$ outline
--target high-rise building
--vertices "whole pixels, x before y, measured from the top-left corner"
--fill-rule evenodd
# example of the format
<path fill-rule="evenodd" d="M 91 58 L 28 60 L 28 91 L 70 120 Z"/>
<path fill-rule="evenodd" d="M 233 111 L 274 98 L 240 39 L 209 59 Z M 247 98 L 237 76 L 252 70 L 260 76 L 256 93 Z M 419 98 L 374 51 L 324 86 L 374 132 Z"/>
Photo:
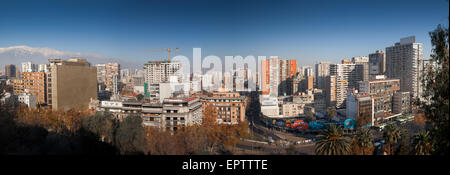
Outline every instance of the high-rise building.
<path fill-rule="evenodd" d="M 303 66 L 302 69 L 302 76 L 306 77 L 309 76 L 313 76 L 314 72 L 312 67 L 310 66 Z"/>
<path fill-rule="evenodd" d="M 368 57 L 364 57 L 358 56 L 359 57 L 353 57 L 352 59 L 352 63 L 354 64 L 361 65 L 363 66 L 358 68 L 363 70 L 360 70 L 362 81 L 369 81 L 369 59 Z"/>
<path fill-rule="evenodd" d="M 114 95 L 117 95 L 118 91 L 117 92 L 118 87 L 118 83 L 120 80 L 120 65 L 117 63 L 107 63 L 105 66 L 105 80 L 106 88 L 105 90 L 112 92 L 113 92 Z"/>
<path fill-rule="evenodd" d="M 330 75 L 326 77 L 325 86 L 326 84 L 325 91 L 325 101 L 326 107 L 335 106 L 336 106 L 336 92 L 337 84 L 336 86 L 337 76 L 335 75 Z"/>
<path fill-rule="evenodd" d="M 15 79 L 13 82 L 13 86 L 14 94 L 19 95 L 25 94 L 27 92 L 31 94 L 34 94 L 38 104 L 45 104 L 47 100 L 47 93 L 46 74 L 43 72 L 22 72 L 22 77 L 19 79 Z"/>
<path fill-rule="evenodd" d="M 38 66 L 37 65 L 32 63 L 33 62 L 24 62 L 20 65 L 22 65 L 22 72 L 36 72 L 38 70 Z"/>
<path fill-rule="evenodd" d="M 47 69 L 48 65 L 46 64 L 39 64 L 38 68 L 38 72 L 42 72 L 47 73 L 48 71 L 48 67 Z"/>
<path fill-rule="evenodd" d="M 361 64 L 350 64 L 332 64 L 330 67 L 330 78 L 328 79 L 327 90 L 326 94 L 328 99 L 327 104 L 331 106 L 335 106 L 337 108 L 345 108 L 345 100 L 347 96 L 347 90 L 352 89 L 357 89 L 359 81 L 362 81 L 362 77 L 363 65 Z"/>
<path fill-rule="evenodd" d="M 15 65 L 11 64 L 6 64 L 5 67 L 5 75 L 6 75 L 8 79 L 12 79 L 17 77 L 16 72 L 17 72 L 16 67 Z"/>
<path fill-rule="evenodd" d="M 315 87 L 319 89 L 325 89 L 326 85 L 326 77 L 330 75 L 330 65 L 333 63 L 327 62 L 320 62 L 315 65 Z"/>
<path fill-rule="evenodd" d="M 270 72 L 271 74 L 270 67 L 270 60 L 262 60 L 262 64 L 261 69 L 262 67 L 261 74 L 261 90 L 263 95 L 266 95 L 270 93 Z"/>
<path fill-rule="evenodd" d="M 182 73 L 183 71 L 182 66 L 180 62 L 162 61 L 148 61 L 150 62 L 144 64 L 145 72 L 146 72 L 144 78 L 145 78 L 145 82 L 144 87 L 147 86 L 147 89 L 143 89 L 147 92 L 149 92 L 149 96 L 151 100 L 159 100 L 159 83 L 168 83 L 171 77 L 175 77 L 178 82 L 182 82 L 182 77 L 183 77 Z"/>
<path fill-rule="evenodd" d="M 287 78 L 292 78 L 297 72 L 297 65 L 296 60 L 283 60 L 279 58 L 271 58 L 267 60 L 262 60 L 262 83 L 261 81 L 262 89 L 262 94 L 270 94 L 270 96 L 275 96 L 287 94 L 288 88 Z"/>
<path fill-rule="evenodd" d="M 49 59 L 49 72 L 47 75 L 47 98 L 48 96 L 47 104 L 54 110 L 66 110 L 70 109 L 87 110 L 91 99 L 97 99 L 97 83 L 96 79 L 97 75 L 97 71 L 96 67 L 92 67 L 85 59 L 75 58 L 71 58 L 66 61 L 58 59 Z"/>
<path fill-rule="evenodd" d="M 313 89 L 313 82 L 314 78 L 311 74 L 311 76 L 303 76 L 300 82 L 300 86 L 299 90 L 302 92 L 307 92 L 305 91 Z"/>
<path fill-rule="evenodd" d="M 180 62 L 159 61 L 148 61 L 150 62 L 144 64 L 146 73 L 145 74 L 145 82 L 150 83 L 148 84 L 155 83 L 159 83 L 168 82 L 170 76 L 174 76 L 178 77 L 178 81 L 181 82 L 182 78 L 182 67 Z"/>
<path fill-rule="evenodd" d="M 386 73 L 389 79 L 390 78 L 400 79 L 400 91 L 405 92 L 410 92 L 412 97 L 420 97 L 422 89 L 421 84 L 421 66 L 423 58 L 423 52 L 422 43 L 417 43 L 415 39 L 415 35 L 410 37 L 402 38 L 393 46 L 386 48 Z"/>
<path fill-rule="evenodd" d="M 378 50 L 374 53 L 369 54 L 369 74 L 372 75 L 382 75 L 385 73 L 386 67 L 386 55 L 383 50 Z"/>

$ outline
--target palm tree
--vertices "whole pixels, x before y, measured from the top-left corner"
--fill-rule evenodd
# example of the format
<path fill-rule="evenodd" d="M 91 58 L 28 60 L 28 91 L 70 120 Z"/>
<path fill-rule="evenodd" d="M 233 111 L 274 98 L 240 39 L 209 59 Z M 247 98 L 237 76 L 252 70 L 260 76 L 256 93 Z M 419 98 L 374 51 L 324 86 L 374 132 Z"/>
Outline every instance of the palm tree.
<path fill-rule="evenodd" d="M 356 143 L 361 149 L 362 147 L 362 154 L 364 155 L 369 154 L 371 153 L 370 149 L 373 148 L 373 140 L 374 138 L 372 134 L 368 128 L 360 128 L 357 133 L 355 139 L 356 139 Z"/>
<path fill-rule="evenodd" d="M 326 113 L 330 120 L 331 120 L 335 117 L 337 116 L 336 108 L 332 107 L 328 107 L 326 111 Z"/>
<path fill-rule="evenodd" d="M 315 153 L 318 155 L 346 155 L 351 153 L 352 151 L 351 146 L 351 142 L 347 137 L 343 137 L 342 134 L 342 129 L 337 127 L 335 126 L 337 125 L 330 125 L 330 126 L 326 128 L 317 136 L 319 140 L 316 144 Z"/>
<path fill-rule="evenodd" d="M 414 136 L 413 147 L 415 155 L 431 155 L 432 150 L 432 146 L 430 141 L 429 132 L 425 132 L 427 133 L 419 133 L 418 135 Z"/>
<path fill-rule="evenodd" d="M 393 146 L 393 144 L 397 143 L 398 141 L 401 137 L 401 133 L 399 129 L 394 125 L 390 124 L 391 125 L 387 125 L 385 129 L 384 128 L 383 137 L 384 139 L 387 144 L 388 148 L 388 154 L 392 155 L 394 151 Z"/>

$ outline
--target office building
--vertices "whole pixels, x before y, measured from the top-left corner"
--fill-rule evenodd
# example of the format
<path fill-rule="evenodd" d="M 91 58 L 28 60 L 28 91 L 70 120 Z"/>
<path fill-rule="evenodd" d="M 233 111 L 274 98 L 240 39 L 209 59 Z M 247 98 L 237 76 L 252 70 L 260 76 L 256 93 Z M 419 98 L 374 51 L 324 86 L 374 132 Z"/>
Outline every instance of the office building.
<path fill-rule="evenodd" d="M 180 127 L 189 126 L 196 124 L 202 124 L 202 112 L 203 110 L 201 101 L 200 103 L 200 98 L 196 97 L 190 97 L 186 98 L 170 98 L 164 99 L 163 104 L 163 108 L 161 120 L 164 129 L 170 131 L 177 131 Z"/>
<path fill-rule="evenodd" d="M 49 72 L 47 75 L 47 104 L 54 110 L 66 110 L 70 109 L 87 110 L 91 99 L 97 99 L 97 71 L 96 67 L 92 67 L 91 64 L 84 59 L 76 58 L 71 58 L 65 61 L 58 59 L 49 59 Z"/>
<path fill-rule="evenodd" d="M 176 131 L 182 127 L 189 126 L 196 124 L 202 124 L 202 105 L 198 97 L 190 97 L 188 98 L 168 98 L 163 101 L 163 103 L 157 104 L 143 103 L 137 102 L 115 101 L 102 101 L 100 107 L 96 110 L 101 111 L 106 111 L 111 113 L 121 121 L 125 118 L 131 115 L 138 115 L 142 117 L 144 125 L 149 126 L 156 127 L 162 130 L 172 131 Z"/>

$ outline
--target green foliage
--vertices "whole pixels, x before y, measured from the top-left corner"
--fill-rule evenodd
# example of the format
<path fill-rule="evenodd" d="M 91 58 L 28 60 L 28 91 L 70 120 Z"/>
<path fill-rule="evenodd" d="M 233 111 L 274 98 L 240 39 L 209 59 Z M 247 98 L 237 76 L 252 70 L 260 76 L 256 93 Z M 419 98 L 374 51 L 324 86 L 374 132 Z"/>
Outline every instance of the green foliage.
<path fill-rule="evenodd" d="M 359 147 L 364 148 L 369 148 L 373 147 L 373 141 L 374 137 L 372 133 L 371 134 L 370 129 L 366 128 L 362 128 L 357 131 L 356 137 L 356 141 Z"/>
<path fill-rule="evenodd" d="M 425 133 L 420 133 L 414 136 L 413 145 L 413 153 L 416 155 L 431 155 L 433 148 L 431 143 L 431 139 L 429 135 L 429 132 L 423 132 Z"/>
<path fill-rule="evenodd" d="M 103 141 L 114 144 L 115 133 L 116 129 L 118 126 L 118 121 L 109 113 L 97 112 L 96 114 L 86 117 L 82 119 L 82 124 L 83 128 L 99 136 L 101 139 Z"/>
<path fill-rule="evenodd" d="M 142 94 L 138 94 L 136 97 L 137 101 L 141 102 L 144 98 L 144 95 Z"/>
<path fill-rule="evenodd" d="M 327 115 L 329 118 L 331 120 L 337 116 L 336 108 L 332 107 L 328 107 L 326 111 Z"/>
<path fill-rule="evenodd" d="M 307 111 L 305 115 L 305 122 L 309 123 L 309 122 L 317 120 L 316 119 L 316 118 L 312 112 L 311 111 Z"/>
<path fill-rule="evenodd" d="M 421 109 L 423 109 L 428 122 L 427 131 L 428 129 L 431 143 L 434 147 L 433 152 L 434 154 L 445 155 L 449 155 L 450 142 L 449 140 L 450 136 L 449 115 L 449 98 L 450 94 L 449 85 L 449 29 L 438 25 L 437 29 L 429 33 L 431 38 L 431 43 L 433 47 L 431 57 L 432 61 L 436 63 L 436 67 L 427 67 L 424 83 L 424 92 L 423 97 L 429 101 L 420 103 Z"/>
<path fill-rule="evenodd" d="M 122 154 L 133 154 L 142 153 L 145 149 L 145 130 L 142 124 L 142 119 L 140 116 L 134 115 L 130 115 L 125 118 L 123 122 L 120 123 L 118 128 L 117 129 L 115 137 L 116 139 L 116 145 L 119 149 Z"/>
<path fill-rule="evenodd" d="M 387 153 L 391 155 L 394 153 L 394 144 L 395 144 L 399 141 L 401 137 L 401 133 L 399 129 L 399 128 L 392 124 L 386 126 L 383 132 L 383 137 L 385 141 L 387 144 Z"/>
<path fill-rule="evenodd" d="M 407 155 L 411 154 L 410 139 L 411 138 L 407 130 L 403 130 L 402 132 L 401 130 L 401 142 L 399 147 L 397 151 L 397 154 L 400 155 Z"/>
<path fill-rule="evenodd" d="M 335 126 L 337 125 L 331 125 L 325 129 L 316 137 L 320 140 L 316 143 L 315 153 L 318 155 L 346 155 L 351 154 L 352 150 L 351 146 L 351 142 L 347 137 L 343 137 L 342 134 L 342 128 L 338 127 Z"/>

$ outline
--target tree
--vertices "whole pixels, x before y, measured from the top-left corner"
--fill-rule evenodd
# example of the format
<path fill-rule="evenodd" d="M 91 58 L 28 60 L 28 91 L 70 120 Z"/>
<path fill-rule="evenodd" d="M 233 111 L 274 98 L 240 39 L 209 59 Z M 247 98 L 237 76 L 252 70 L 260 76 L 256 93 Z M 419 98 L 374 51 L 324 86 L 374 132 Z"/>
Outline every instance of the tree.
<path fill-rule="evenodd" d="M 397 151 L 397 155 L 409 155 L 411 153 L 410 148 L 410 142 L 411 138 L 408 131 L 406 130 L 402 130 L 401 133 L 401 142 L 399 147 Z"/>
<path fill-rule="evenodd" d="M 427 68 L 424 80 L 423 79 L 424 91 L 422 97 L 427 100 L 419 104 L 424 111 L 425 116 L 428 121 L 427 129 L 434 148 L 433 154 L 445 155 L 449 154 L 450 143 L 449 109 L 449 98 L 450 94 L 449 85 L 449 35 L 449 28 L 444 28 L 439 25 L 438 24 L 437 29 L 429 33 L 431 38 L 432 50 L 431 59 L 435 64 L 435 66 L 431 66 Z"/>
<path fill-rule="evenodd" d="M 137 101 L 141 102 L 144 98 L 144 95 L 142 94 L 138 94 L 136 97 Z"/>
<path fill-rule="evenodd" d="M 326 111 L 327 115 L 329 118 L 331 120 L 337 116 L 336 108 L 332 107 L 328 107 Z"/>
<path fill-rule="evenodd" d="M 424 132 L 426 133 L 420 133 L 414 136 L 413 145 L 413 153 L 416 155 L 431 155 L 433 147 L 432 146 L 429 134 L 429 132 Z"/>
<path fill-rule="evenodd" d="M 368 128 L 359 128 L 357 132 L 355 137 L 354 138 L 355 142 L 353 143 L 355 144 L 354 147 L 356 150 L 354 149 L 354 154 L 370 155 L 372 154 L 374 149 L 373 142 L 374 137 Z"/>
<path fill-rule="evenodd" d="M 387 144 L 386 150 L 387 154 L 392 155 L 394 152 L 394 144 L 396 144 L 401 137 L 401 133 L 399 129 L 395 125 L 391 124 L 386 126 L 383 133 L 383 137 L 384 139 Z"/>
<path fill-rule="evenodd" d="M 305 115 L 305 122 L 309 123 L 309 122 L 317 120 L 316 119 L 316 118 L 312 112 L 311 111 L 307 111 Z"/>
<path fill-rule="evenodd" d="M 116 133 L 116 142 L 117 146 L 122 154 L 138 154 L 143 152 L 145 147 L 145 131 L 143 126 L 142 125 L 142 119 L 140 116 L 136 115 L 130 115 L 125 118 L 123 122 L 120 123 Z"/>
<path fill-rule="evenodd" d="M 110 143 L 114 144 L 115 132 L 117 130 L 118 122 L 114 117 L 114 116 L 109 113 L 98 112 L 93 115 L 86 117 L 82 119 L 82 126 L 87 130 L 99 136 L 101 140 Z"/>
<path fill-rule="evenodd" d="M 331 125 L 325 129 L 316 137 L 320 140 L 316 143 L 315 153 L 318 155 L 346 155 L 351 154 L 352 151 L 351 146 L 351 141 L 347 138 L 342 136 L 342 129 L 337 127 L 336 125 Z"/>

